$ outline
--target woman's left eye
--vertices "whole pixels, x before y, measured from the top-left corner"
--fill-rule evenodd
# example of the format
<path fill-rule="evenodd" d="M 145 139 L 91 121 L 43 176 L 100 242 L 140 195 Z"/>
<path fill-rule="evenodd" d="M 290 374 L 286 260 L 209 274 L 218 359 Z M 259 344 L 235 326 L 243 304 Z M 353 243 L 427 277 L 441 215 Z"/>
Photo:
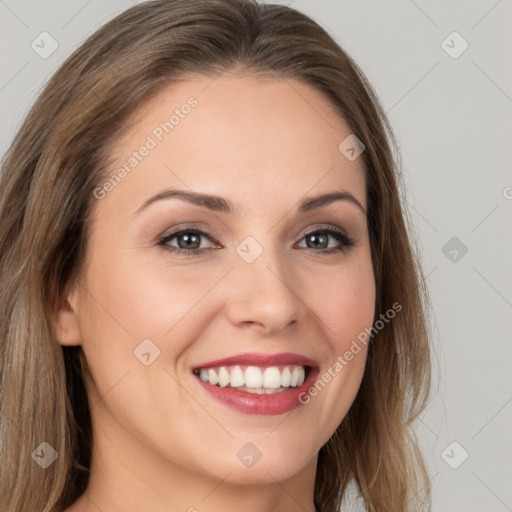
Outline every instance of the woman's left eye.
<path fill-rule="evenodd" d="M 212 237 L 207 233 L 199 229 L 189 228 L 177 231 L 164 236 L 159 240 L 158 245 L 164 247 L 169 251 L 178 254 L 183 254 L 189 256 L 195 256 L 200 255 L 205 251 L 205 247 L 201 248 L 201 238 L 204 237 L 212 240 Z M 324 253 L 334 253 L 348 250 L 355 245 L 355 241 L 345 232 L 336 228 L 324 228 L 312 231 L 306 234 L 301 240 L 308 240 L 314 244 L 314 247 L 306 247 L 309 251 Z M 338 245 L 333 247 L 329 247 L 329 238 L 334 239 L 338 241 Z M 170 244 L 175 238 L 178 242 L 178 247 Z M 323 245 L 327 247 L 319 247 Z"/>
<path fill-rule="evenodd" d="M 326 247 L 319 252 L 327 254 L 346 251 L 355 245 L 355 240 L 350 237 L 347 233 L 337 228 L 325 228 L 315 230 L 308 233 L 302 239 L 308 239 L 318 246 L 324 244 L 329 245 L 328 238 L 333 238 L 338 241 L 338 245 L 330 248 Z"/>

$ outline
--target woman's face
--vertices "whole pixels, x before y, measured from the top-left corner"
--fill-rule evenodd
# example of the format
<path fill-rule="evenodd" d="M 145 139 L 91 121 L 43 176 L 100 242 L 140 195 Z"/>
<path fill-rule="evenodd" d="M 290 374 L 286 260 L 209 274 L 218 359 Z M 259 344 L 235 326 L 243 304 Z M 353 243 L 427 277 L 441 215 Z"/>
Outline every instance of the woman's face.
<path fill-rule="evenodd" d="M 293 79 L 264 79 L 249 75 L 224 75 L 215 79 L 201 76 L 168 87 L 141 110 L 129 132 L 116 147 L 109 178 L 96 188 L 86 264 L 79 282 L 67 298 L 74 311 L 62 322 L 74 323 L 93 378 L 87 383 L 96 439 L 108 440 L 97 445 L 135 472 L 151 471 L 157 460 L 160 468 L 175 468 L 237 483 L 280 481 L 302 471 L 314 472 L 317 453 L 345 417 L 358 391 L 365 365 L 367 347 L 359 341 L 356 352 L 353 342 L 374 320 L 375 287 L 367 226 L 365 182 L 362 158 L 349 158 L 338 148 L 351 132 L 319 91 Z M 190 194 L 219 196 L 223 200 L 186 201 L 185 196 L 171 195 L 171 189 Z M 339 199 L 308 203 L 311 198 L 343 191 Z M 322 376 L 316 392 L 307 393 Z"/>

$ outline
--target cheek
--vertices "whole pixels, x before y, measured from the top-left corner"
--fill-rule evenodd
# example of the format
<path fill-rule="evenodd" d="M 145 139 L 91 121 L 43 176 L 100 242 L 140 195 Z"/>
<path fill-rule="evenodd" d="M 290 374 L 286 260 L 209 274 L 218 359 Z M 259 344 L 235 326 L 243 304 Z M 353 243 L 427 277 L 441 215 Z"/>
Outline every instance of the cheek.
<path fill-rule="evenodd" d="M 80 313 L 80 319 L 84 351 L 99 394 L 103 397 L 130 370 L 129 382 L 140 377 L 142 383 L 148 375 L 163 371 L 168 365 L 171 370 L 192 340 L 198 339 L 216 312 L 207 295 L 221 280 L 227 269 L 209 266 L 199 270 L 200 266 L 186 265 L 171 267 L 160 261 L 144 261 L 127 253 L 118 252 L 115 258 L 103 251 L 97 250 L 95 259 L 91 261 L 82 289 L 84 306 Z M 149 350 L 151 365 L 146 367 L 143 360 Z M 141 368 L 152 371 L 139 376 L 138 372 Z"/>
<path fill-rule="evenodd" d="M 334 271 L 322 276 L 318 273 L 308 279 L 307 296 L 311 298 L 311 304 L 319 320 L 318 324 L 323 330 L 324 337 L 327 341 L 325 359 L 325 363 L 315 383 L 301 399 L 316 411 L 311 416 L 316 418 L 324 427 L 326 432 L 333 433 L 346 415 L 358 392 L 365 367 L 369 337 L 365 329 L 369 332 L 373 324 L 375 309 L 375 283 L 369 252 L 366 257 L 354 259 L 353 263 L 342 265 Z"/>
<path fill-rule="evenodd" d="M 328 270 L 323 272 L 310 273 L 305 284 L 304 296 L 308 298 L 307 302 L 309 307 L 314 308 L 314 312 L 320 320 L 319 324 L 323 328 L 325 336 L 329 341 L 332 348 L 338 353 L 345 350 L 348 343 L 366 328 L 371 326 L 374 320 L 376 291 L 371 260 L 369 255 L 360 256 L 337 267 L 335 271 Z"/>
<path fill-rule="evenodd" d="M 91 328 L 99 332 L 107 332 L 114 337 L 125 339 L 127 335 L 134 343 L 143 339 L 168 340 L 174 329 L 189 321 L 190 317 L 198 307 L 209 290 L 213 288 L 225 272 L 211 267 L 174 266 L 173 268 L 160 261 L 142 261 L 134 256 L 121 257 L 109 267 L 91 264 L 87 284 L 87 301 L 91 310 L 87 315 L 90 319 L 94 318 L 94 324 Z M 100 254 L 98 261 L 103 260 Z"/>

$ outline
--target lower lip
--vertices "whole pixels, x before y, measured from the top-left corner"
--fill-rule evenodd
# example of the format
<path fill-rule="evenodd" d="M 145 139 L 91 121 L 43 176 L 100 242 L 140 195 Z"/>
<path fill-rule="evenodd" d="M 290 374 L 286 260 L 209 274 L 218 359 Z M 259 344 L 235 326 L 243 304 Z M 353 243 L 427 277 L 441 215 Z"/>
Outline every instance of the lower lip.
<path fill-rule="evenodd" d="M 308 377 L 301 386 L 292 388 L 285 391 L 278 392 L 271 394 L 258 394 L 246 392 L 230 388 L 224 388 L 213 385 L 203 381 L 196 377 L 198 381 L 211 396 L 228 407 L 244 414 L 263 415 L 276 415 L 283 414 L 303 405 L 299 400 L 299 396 L 305 396 L 308 390 L 316 380 L 319 370 L 315 368 L 310 368 Z"/>

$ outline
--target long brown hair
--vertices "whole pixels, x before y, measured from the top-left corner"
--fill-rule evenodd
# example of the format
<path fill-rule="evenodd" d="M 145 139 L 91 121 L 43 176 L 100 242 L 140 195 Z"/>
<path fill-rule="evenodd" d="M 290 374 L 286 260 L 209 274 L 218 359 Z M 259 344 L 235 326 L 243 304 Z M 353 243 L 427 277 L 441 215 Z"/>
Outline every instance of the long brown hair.
<path fill-rule="evenodd" d="M 131 114 L 159 91 L 189 74 L 215 75 L 234 68 L 285 78 L 299 79 L 322 91 L 365 147 L 363 155 L 367 193 L 369 232 L 377 292 L 375 320 L 396 302 L 404 308 L 371 338 L 363 381 L 351 409 L 330 440 L 320 449 L 313 500 L 319 512 L 338 512 L 350 483 L 354 483 L 370 512 L 419 510 L 420 504 L 430 507 L 430 488 L 427 472 L 411 424 L 424 409 L 430 390 L 430 351 L 428 341 L 428 298 L 417 250 L 409 231 L 397 145 L 379 100 L 358 66 L 315 21 L 292 8 L 249 0 L 154 0 L 134 6 L 107 23 L 83 43 L 55 73 L 35 103 L 5 156 L 0 179 L 0 325 L 0 498 L 5 512 L 65 509 L 83 493 L 87 485 L 92 445 L 91 419 L 83 380 L 84 362 L 82 347 L 63 347 L 56 342 L 51 319 L 59 298 L 65 294 L 66 287 L 80 272 L 87 244 L 88 224 L 94 202 L 93 191 L 109 174 L 109 150 L 125 131 Z M 56 461 L 44 470 L 30 456 L 45 441 L 59 453 Z"/>

